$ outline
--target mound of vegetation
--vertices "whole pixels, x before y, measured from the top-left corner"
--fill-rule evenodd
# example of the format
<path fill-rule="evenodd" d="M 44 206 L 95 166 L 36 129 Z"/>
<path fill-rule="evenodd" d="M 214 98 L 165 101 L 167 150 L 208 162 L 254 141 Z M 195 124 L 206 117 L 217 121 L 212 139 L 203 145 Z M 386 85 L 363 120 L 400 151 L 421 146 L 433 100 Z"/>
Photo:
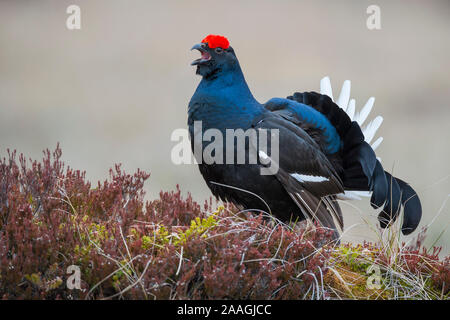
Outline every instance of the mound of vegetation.
<path fill-rule="evenodd" d="M 450 279 L 450 257 L 440 258 L 438 249 L 425 250 L 420 241 L 413 247 L 365 243 L 361 245 L 339 244 L 331 242 L 331 232 L 309 223 L 294 223 L 287 225 L 263 213 L 239 211 L 231 206 L 218 206 L 210 201 L 200 205 L 189 196 L 183 200 L 179 188 L 174 192 L 161 192 L 158 200 L 144 201 L 143 185 L 150 175 L 139 170 L 133 175 L 125 174 L 118 165 L 110 172 L 110 179 L 94 186 L 86 180 L 85 173 L 63 166 L 59 145 L 53 153 L 47 150 L 42 161 L 26 161 L 23 155 L 8 151 L 8 157 L 0 160 L 0 297 L 6 299 L 448 299 Z"/>

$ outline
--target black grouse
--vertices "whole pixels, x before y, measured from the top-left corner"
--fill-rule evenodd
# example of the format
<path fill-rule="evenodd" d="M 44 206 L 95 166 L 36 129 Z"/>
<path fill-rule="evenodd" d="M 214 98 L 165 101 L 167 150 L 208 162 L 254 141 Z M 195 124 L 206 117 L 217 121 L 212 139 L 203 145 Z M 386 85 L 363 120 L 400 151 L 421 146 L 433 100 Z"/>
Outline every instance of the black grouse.
<path fill-rule="evenodd" d="M 210 35 L 192 48 L 200 51 L 201 57 L 193 62 L 202 78 L 188 106 L 188 123 L 192 149 L 199 164 L 200 172 L 214 195 L 224 201 L 229 201 L 243 208 L 268 212 L 283 221 L 312 219 L 324 227 L 333 229 L 338 236 L 336 225 L 343 229 L 342 212 L 336 200 L 342 198 L 351 198 L 352 193 L 371 192 L 371 205 L 375 208 L 384 207 L 379 215 L 380 226 L 384 228 L 397 218 L 403 206 L 404 212 L 402 232 L 408 234 L 414 231 L 420 222 L 422 211 L 419 197 L 409 184 L 385 171 L 372 148 L 366 141 L 360 125 L 355 121 L 327 95 L 314 92 L 297 92 L 286 98 L 274 98 L 263 104 L 256 101 L 247 85 L 235 52 L 224 36 Z M 240 132 L 246 133 L 244 144 L 235 136 L 228 140 L 228 132 Z M 261 143 L 262 131 L 267 139 L 266 148 Z M 216 141 L 220 135 L 227 138 L 224 142 Z M 252 143 L 252 129 L 257 137 Z M 239 158 L 243 154 L 245 159 Z"/>

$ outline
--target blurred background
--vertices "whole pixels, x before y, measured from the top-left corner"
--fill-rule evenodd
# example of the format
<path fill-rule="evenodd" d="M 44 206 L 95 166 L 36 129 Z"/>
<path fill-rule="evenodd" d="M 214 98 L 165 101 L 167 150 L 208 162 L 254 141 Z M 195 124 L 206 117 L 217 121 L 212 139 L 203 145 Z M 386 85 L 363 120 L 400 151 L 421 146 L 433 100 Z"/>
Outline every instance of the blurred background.
<path fill-rule="evenodd" d="M 146 185 L 148 199 L 156 198 L 160 190 L 173 190 L 178 183 L 184 193 L 191 192 L 196 200 L 203 201 L 211 196 L 195 165 L 173 165 L 169 156 L 175 143 L 169 140 L 173 129 L 186 128 L 188 103 L 200 79 L 189 64 L 199 55 L 188 50 L 210 33 L 222 34 L 228 37 L 237 54 L 251 90 L 261 103 L 275 96 L 284 97 L 296 91 L 319 90 L 319 80 L 330 75 L 335 96 L 346 79 L 352 80 L 352 94 L 359 110 L 371 95 L 377 97 L 370 119 L 380 114 L 384 121 L 377 135 L 386 138 L 377 151 L 385 168 L 413 185 L 421 197 L 424 215 L 421 226 L 430 225 L 426 244 L 444 245 L 444 253 L 450 252 L 450 199 L 450 168 L 449 164 L 450 150 L 450 1 L 264 1 L 118 1 L 106 0 L 2 1 L 0 5 L 0 156 L 5 156 L 7 147 L 39 160 L 45 148 L 53 149 L 60 141 L 65 163 L 77 169 L 86 170 L 88 178 L 94 182 L 108 178 L 108 168 L 119 162 L 130 173 L 140 168 L 153 174 Z M 344 238 L 351 241 L 376 240 L 376 234 L 367 225 L 377 226 L 376 215 L 365 200 L 343 205 L 347 229 Z M 67 7 L 76 3 L 81 9 L 81 30 L 66 29 Z M 381 30 L 369 30 L 366 25 L 368 5 L 377 4 L 381 10 Z"/>

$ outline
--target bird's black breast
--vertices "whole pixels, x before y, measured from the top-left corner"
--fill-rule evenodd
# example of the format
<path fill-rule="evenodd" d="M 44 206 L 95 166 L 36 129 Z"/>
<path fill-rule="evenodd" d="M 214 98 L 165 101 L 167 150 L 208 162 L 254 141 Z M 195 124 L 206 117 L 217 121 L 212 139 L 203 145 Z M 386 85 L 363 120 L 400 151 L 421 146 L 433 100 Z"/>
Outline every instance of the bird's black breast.
<path fill-rule="evenodd" d="M 260 175 L 260 167 L 256 165 L 223 165 L 211 164 L 213 165 L 200 164 L 199 169 L 208 186 L 213 194 L 221 200 L 231 202 L 239 206 L 249 210 L 254 209 L 274 214 L 278 218 L 285 221 L 289 220 L 292 214 L 297 215 L 298 210 L 280 183 L 275 176 L 269 175 Z"/>

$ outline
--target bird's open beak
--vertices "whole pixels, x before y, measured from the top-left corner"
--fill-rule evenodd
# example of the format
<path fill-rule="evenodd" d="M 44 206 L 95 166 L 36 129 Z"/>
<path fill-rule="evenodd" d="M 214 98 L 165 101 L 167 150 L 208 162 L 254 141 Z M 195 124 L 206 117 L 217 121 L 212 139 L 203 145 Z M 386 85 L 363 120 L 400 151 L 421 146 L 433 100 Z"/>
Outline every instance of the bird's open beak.
<path fill-rule="evenodd" d="M 204 43 L 200 43 L 193 46 L 191 49 L 192 50 L 196 49 L 196 50 L 200 51 L 201 55 L 201 58 L 195 60 L 190 64 L 193 65 L 198 65 L 207 62 L 211 59 L 211 55 L 209 54 L 205 48 L 205 44 Z"/>

